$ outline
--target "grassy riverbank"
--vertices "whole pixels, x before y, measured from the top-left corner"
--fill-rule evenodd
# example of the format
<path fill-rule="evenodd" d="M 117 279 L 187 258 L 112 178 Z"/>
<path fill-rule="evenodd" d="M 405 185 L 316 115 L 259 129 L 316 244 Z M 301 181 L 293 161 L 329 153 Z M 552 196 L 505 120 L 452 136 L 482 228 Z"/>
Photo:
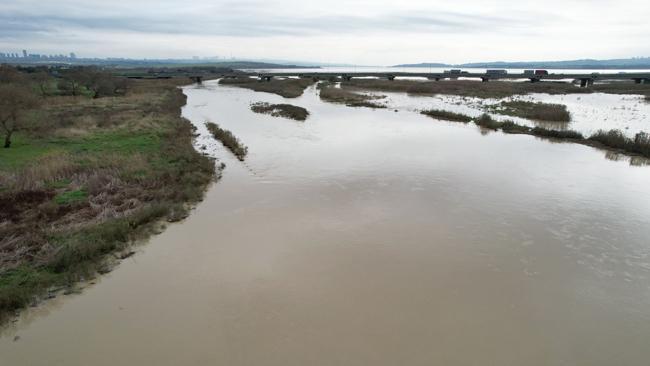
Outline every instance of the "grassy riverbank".
<path fill-rule="evenodd" d="M 276 94 L 288 98 L 295 98 L 301 96 L 306 88 L 314 84 L 314 80 L 305 78 L 297 79 L 273 79 L 269 81 L 260 81 L 255 78 L 245 77 L 240 77 L 236 78 L 231 78 L 221 79 L 219 83 L 225 85 L 240 87 L 260 92 L 266 92 Z"/>
<path fill-rule="evenodd" d="M 205 189 L 214 177 L 214 162 L 192 148 L 193 128 L 188 121 L 180 117 L 180 109 L 185 103 L 185 97 L 177 86 L 188 81 L 177 79 L 165 80 L 142 80 L 131 83 L 123 92 L 105 97 L 93 97 L 87 94 L 69 95 L 58 88 L 56 80 L 52 80 L 50 93 L 44 96 L 39 106 L 24 112 L 30 127 L 14 133 L 10 148 L 0 149 L 0 319 L 7 319 L 17 310 L 55 293 L 52 289 L 73 287 L 76 282 L 109 270 L 120 259 L 129 255 L 129 248 L 136 240 L 145 238 L 158 230 L 161 220 L 176 221 L 186 216 L 191 204 L 201 200 Z"/>
<path fill-rule="evenodd" d="M 264 114 L 268 114 L 274 117 L 280 117 L 292 119 L 299 121 L 305 121 L 309 115 L 309 113 L 305 108 L 288 104 L 274 104 L 259 102 L 251 105 L 251 110 L 256 113 Z"/>

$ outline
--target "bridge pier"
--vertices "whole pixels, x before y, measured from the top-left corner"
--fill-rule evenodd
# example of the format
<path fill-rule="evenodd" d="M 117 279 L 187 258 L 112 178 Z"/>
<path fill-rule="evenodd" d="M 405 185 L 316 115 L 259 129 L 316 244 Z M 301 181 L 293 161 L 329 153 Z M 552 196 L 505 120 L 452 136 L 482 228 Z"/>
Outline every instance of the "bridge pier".
<path fill-rule="evenodd" d="M 593 85 L 594 82 L 593 79 L 589 78 L 582 78 L 578 80 L 580 81 L 580 87 L 583 88 Z"/>

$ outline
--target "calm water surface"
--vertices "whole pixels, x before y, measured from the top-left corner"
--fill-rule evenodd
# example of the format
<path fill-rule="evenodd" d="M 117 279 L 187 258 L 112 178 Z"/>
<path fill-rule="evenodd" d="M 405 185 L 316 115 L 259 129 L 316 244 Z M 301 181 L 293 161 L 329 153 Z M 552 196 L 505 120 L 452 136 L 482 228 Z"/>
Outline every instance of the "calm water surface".
<path fill-rule="evenodd" d="M 650 168 L 604 158 L 606 153 L 582 145 L 551 143 L 530 137 L 481 132 L 474 126 L 441 122 L 407 111 L 357 109 L 319 102 L 315 87 L 291 102 L 308 108 L 312 114 L 305 123 L 251 113 L 248 104 L 258 101 L 280 102 L 282 97 L 209 83 L 184 89 L 189 97 L 184 113 L 204 133 L 203 123 L 209 119 L 234 132 L 249 148 L 249 156 L 243 165 L 205 135 L 197 138 L 197 145 L 227 164 L 223 177 L 186 221 L 169 227 L 116 269 L 79 295 L 61 297 L 28 311 L 0 336 L 0 365 L 542 365 L 648 365 L 650 353 Z"/>

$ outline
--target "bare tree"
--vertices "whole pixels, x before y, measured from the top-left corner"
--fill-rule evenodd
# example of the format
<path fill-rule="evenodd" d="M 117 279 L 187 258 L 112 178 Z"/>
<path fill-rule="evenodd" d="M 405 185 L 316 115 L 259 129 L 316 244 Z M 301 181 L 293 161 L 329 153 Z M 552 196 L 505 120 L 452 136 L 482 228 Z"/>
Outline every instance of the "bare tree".
<path fill-rule="evenodd" d="M 5 83 L 0 85 L 0 125 L 5 135 L 4 144 L 4 148 L 10 148 L 12 135 L 17 131 L 28 128 L 28 113 L 39 105 L 41 101 L 28 86 Z"/>
<path fill-rule="evenodd" d="M 46 97 L 48 94 L 49 90 L 49 86 L 52 79 L 49 74 L 45 71 L 39 71 L 35 73 L 34 73 L 32 77 L 32 78 L 37 86 L 42 97 Z"/>

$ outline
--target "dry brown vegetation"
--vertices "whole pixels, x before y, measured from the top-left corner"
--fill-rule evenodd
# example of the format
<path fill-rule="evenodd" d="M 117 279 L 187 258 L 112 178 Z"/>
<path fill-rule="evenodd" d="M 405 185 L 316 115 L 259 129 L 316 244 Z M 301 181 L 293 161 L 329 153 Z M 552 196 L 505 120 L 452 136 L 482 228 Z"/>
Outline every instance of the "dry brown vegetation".
<path fill-rule="evenodd" d="M 570 122 L 571 116 L 565 105 L 515 100 L 511 101 L 504 101 L 499 104 L 494 106 L 493 111 L 497 113 L 520 117 L 534 120 L 560 122 Z"/>
<path fill-rule="evenodd" d="M 471 117 L 466 115 L 452 112 L 443 110 L 424 110 L 420 114 L 426 115 L 433 118 L 442 120 L 458 122 L 468 123 L 472 121 Z"/>
<path fill-rule="evenodd" d="M 0 149 L 0 319 L 31 302 L 54 286 L 68 286 L 103 269 L 113 257 L 108 254 L 127 248 L 135 239 L 147 236 L 158 219 L 177 220 L 187 215 L 187 204 L 201 200 L 206 185 L 214 178 L 214 162 L 194 151 L 192 146 L 193 132 L 191 124 L 180 117 L 180 109 L 185 103 L 185 97 L 176 86 L 186 80 L 138 81 L 121 97 L 49 96 L 35 112 L 34 127 L 16 134 L 15 141 L 9 149 Z"/>
<path fill-rule="evenodd" d="M 354 79 L 342 82 L 342 87 L 393 92 L 404 92 L 412 94 L 422 94 L 429 95 L 438 94 L 485 98 L 501 98 L 532 93 L 565 94 L 579 93 L 583 94 L 597 92 L 616 94 L 639 94 L 646 95 L 650 94 L 650 84 L 617 83 L 597 84 L 587 88 L 581 88 L 575 85 L 561 82 L 540 82 L 536 83 L 495 81 L 483 83 L 477 81 L 465 80 L 422 81 L 412 80 L 403 80 Z"/>
<path fill-rule="evenodd" d="M 306 88 L 314 84 L 314 80 L 305 78 L 297 79 L 290 78 L 288 79 L 272 79 L 269 81 L 263 81 L 248 77 L 239 77 L 235 78 L 226 78 L 220 80 L 220 84 L 245 88 L 260 92 L 266 92 L 276 94 L 288 98 L 295 98 L 301 96 Z"/>
<path fill-rule="evenodd" d="M 275 117 L 282 117 L 296 120 L 301 121 L 305 121 L 309 115 L 309 113 L 305 108 L 288 104 L 273 104 L 262 102 L 251 104 L 251 110 L 256 113 L 264 114 L 268 114 Z"/>
<path fill-rule="evenodd" d="M 222 144 L 232 152 L 240 161 L 244 160 L 247 154 L 248 150 L 246 146 L 241 143 L 237 137 L 233 135 L 230 131 L 222 128 L 215 123 L 207 122 L 206 126 L 215 139 L 219 140 Z"/>
<path fill-rule="evenodd" d="M 387 107 L 374 101 L 384 98 L 384 96 L 375 96 L 366 94 L 362 94 L 353 90 L 334 87 L 334 85 L 328 82 L 319 83 L 320 99 L 328 102 L 344 104 L 350 107 L 352 107 L 386 108 Z"/>

